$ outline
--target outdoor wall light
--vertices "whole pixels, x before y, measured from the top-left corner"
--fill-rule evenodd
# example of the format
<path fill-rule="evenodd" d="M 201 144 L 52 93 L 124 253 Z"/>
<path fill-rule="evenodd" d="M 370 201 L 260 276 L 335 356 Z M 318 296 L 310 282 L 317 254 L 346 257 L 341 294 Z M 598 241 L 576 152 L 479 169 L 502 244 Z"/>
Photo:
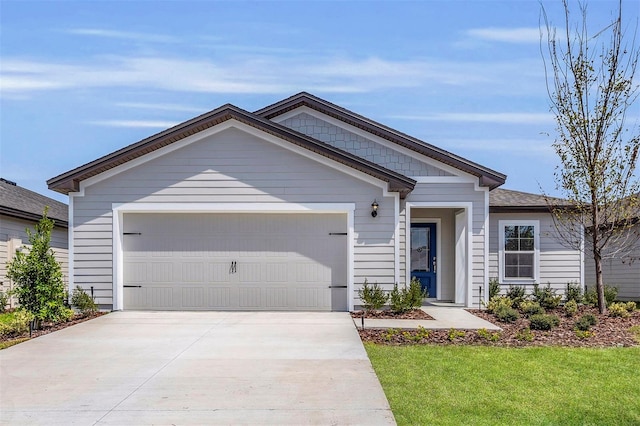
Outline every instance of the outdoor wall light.
<path fill-rule="evenodd" d="M 377 211 L 379 206 L 376 200 L 374 200 L 374 201 L 371 205 L 372 210 L 371 212 L 371 216 L 375 218 L 375 216 L 376 218 L 378 213 Z"/>

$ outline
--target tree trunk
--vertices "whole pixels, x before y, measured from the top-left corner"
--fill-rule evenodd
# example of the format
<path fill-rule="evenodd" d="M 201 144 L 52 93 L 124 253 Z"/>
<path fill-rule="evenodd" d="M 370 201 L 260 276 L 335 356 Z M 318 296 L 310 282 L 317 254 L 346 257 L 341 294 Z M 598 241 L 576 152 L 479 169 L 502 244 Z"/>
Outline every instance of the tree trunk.
<path fill-rule="evenodd" d="M 599 251 L 594 249 L 594 260 L 595 268 L 596 284 L 596 288 L 598 299 L 598 307 L 600 314 L 604 314 L 606 311 L 606 301 L 604 295 L 604 287 L 602 269 L 602 259 Z"/>

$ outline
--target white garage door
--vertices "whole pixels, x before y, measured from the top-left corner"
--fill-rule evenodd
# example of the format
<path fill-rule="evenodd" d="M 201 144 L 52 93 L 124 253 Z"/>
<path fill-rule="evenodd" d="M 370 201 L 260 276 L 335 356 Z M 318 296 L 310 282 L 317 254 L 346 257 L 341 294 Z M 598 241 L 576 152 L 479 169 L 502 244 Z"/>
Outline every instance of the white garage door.
<path fill-rule="evenodd" d="M 124 259 L 124 309 L 188 310 L 347 310 L 347 256 L 346 215 L 342 214 L 168 214 L 160 213 L 148 214 L 133 213 L 124 215 L 123 255 Z"/>

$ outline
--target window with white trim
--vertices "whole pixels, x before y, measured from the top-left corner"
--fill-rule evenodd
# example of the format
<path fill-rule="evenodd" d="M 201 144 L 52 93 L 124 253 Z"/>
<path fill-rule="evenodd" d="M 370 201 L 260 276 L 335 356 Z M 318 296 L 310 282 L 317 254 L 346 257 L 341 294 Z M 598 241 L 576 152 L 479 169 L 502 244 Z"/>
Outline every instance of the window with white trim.
<path fill-rule="evenodd" d="M 519 221 L 499 221 L 500 278 L 502 282 L 533 282 L 538 280 L 539 274 L 539 221 Z"/>

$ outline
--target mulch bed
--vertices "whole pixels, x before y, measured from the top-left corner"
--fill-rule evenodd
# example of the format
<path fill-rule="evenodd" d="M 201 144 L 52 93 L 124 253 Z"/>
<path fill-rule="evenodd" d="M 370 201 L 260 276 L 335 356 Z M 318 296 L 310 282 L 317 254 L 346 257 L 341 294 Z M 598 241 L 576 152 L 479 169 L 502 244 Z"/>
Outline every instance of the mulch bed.
<path fill-rule="evenodd" d="M 376 319 L 397 319 L 420 320 L 433 320 L 433 318 L 424 311 L 420 309 L 413 309 L 406 312 L 400 313 L 396 313 L 389 310 L 373 311 L 368 312 L 362 311 L 356 311 L 350 313 L 353 318 L 360 318 L 364 315 L 365 318 Z"/>
<path fill-rule="evenodd" d="M 77 315 L 69 321 L 58 323 L 45 323 L 41 324 L 40 328 L 32 331 L 31 338 L 33 338 L 48 334 L 74 325 L 106 314 L 106 312 L 96 312 L 96 313 L 85 315 Z M 19 335 L 5 336 L 0 336 L 0 342 L 22 339 L 30 337 L 28 330 L 27 332 Z"/>
<path fill-rule="evenodd" d="M 635 310 L 629 318 L 613 317 L 599 314 L 596 308 L 581 306 L 579 312 L 573 317 L 566 317 L 562 308 L 546 312 L 558 316 L 560 320 L 559 326 L 547 331 L 530 330 L 533 340 L 529 341 L 523 339 L 523 330 L 529 326 L 528 319 L 522 318 L 513 323 L 508 324 L 499 322 L 494 315 L 490 314 L 483 310 L 468 309 L 469 312 L 502 328 L 498 336 L 491 330 L 485 333 L 474 330 L 456 330 L 457 333 L 450 330 L 401 330 L 397 329 L 389 330 L 371 329 L 359 330 L 362 341 L 390 345 L 404 345 L 423 344 L 446 345 L 476 345 L 518 347 L 537 346 L 592 347 L 618 347 L 639 346 L 638 337 L 628 330 L 633 326 L 640 326 L 640 310 Z M 578 318 L 587 313 L 593 314 L 597 319 L 597 324 L 591 328 L 593 335 L 586 338 L 579 338 L 574 331 L 574 325 Z"/>

